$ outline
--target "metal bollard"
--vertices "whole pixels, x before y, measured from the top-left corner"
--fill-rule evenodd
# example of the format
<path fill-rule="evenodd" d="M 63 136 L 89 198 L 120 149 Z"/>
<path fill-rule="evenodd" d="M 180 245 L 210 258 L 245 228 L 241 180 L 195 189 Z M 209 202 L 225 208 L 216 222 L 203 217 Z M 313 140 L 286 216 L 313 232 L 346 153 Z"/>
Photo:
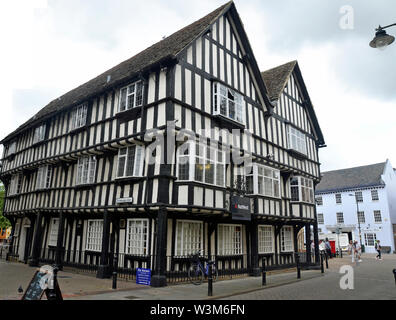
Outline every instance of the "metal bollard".
<path fill-rule="evenodd" d="M 322 273 L 324 273 L 323 256 L 323 253 L 321 253 L 320 256 L 321 272 Z"/>
<path fill-rule="evenodd" d="M 265 286 L 266 284 L 266 260 L 264 257 L 262 260 L 262 285 Z"/>
<path fill-rule="evenodd" d="M 213 268 L 213 261 L 209 261 L 208 264 L 208 296 L 213 296 Z"/>
<path fill-rule="evenodd" d="M 296 261 L 297 275 L 297 279 L 301 279 L 301 275 L 300 260 L 299 254 L 296 251 L 295 256 Z"/>
<path fill-rule="evenodd" d="M 396 284 L 396 269 L 393 269 L 393 273 L 395 280 L 395 286 Z"/>
<path fill-rule="evenodd" d="M 115 252 L 114 256 L 113 269 L 112 277 L 113 275 L 112 289 L 117 289 L 117 274 L 118 260 L 118 256 Z"/>

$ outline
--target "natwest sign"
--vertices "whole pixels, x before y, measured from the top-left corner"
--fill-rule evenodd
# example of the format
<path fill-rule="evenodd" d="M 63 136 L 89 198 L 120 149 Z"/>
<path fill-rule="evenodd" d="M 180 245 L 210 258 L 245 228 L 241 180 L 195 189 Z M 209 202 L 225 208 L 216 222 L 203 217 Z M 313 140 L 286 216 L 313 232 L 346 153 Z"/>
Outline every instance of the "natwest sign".
<path fill-rule="evenodd" d="M 251 213 L 250 198 L 245 198 L 237 196 L 232 196 L 231 199 L 231 206 L 230 210 L 232 215 L 232 219 L 235 220 L 240 220 L 251 221 Z"/>

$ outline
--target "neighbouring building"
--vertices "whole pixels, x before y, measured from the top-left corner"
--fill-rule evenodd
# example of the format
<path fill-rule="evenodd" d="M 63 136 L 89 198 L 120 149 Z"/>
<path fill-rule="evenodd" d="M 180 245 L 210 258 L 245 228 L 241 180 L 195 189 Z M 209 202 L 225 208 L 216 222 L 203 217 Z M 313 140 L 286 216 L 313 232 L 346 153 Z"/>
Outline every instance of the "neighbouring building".
<path fill-rule="evenodd" d="M 312 227 L 317 242 L 314 190 L 320 179 L 319 148 L 324 146 L 324 139 L 298 65 L 296 61 L 261 73 L 234 3 L 229 2 L 208 15 L 48 104 L 32 118 L 2 140 L 4 151 L 1 179 L 7 188 L 4 212 L 13 224 L 14 235 L 9 257 L 35 266 L 54 261 L 59 265 L 96 271 L 98 277 L 110 277 L 114 257 L 118 257 L 118 272 L 133 275 L 138 267 L 152 268 L 152 286 L 161 286 L 186 274 L 190 261 L 189 256 L 201 249 L 203 258 L 214 259 L 220 275 L 244 273 L 259 275 L 262 258 L 266 258 L 267 268 L 281 268 L 293 265 L 298 251 L 297 234 L 304 227 L 310 240 Z M 317 263 L 318 251 L 314 262 L 308 245 L 305 263 Z M 234 157 L 247 160 L 242 163 L 235 161 Z"/>
<path fill-rule="evenodd" d="M 396 239 L 396 174 L 389 160 L 385 162 L 371 165 L 326 172 L 323 172 L 322 180 L 316 190 L 317 215 L 319 230 L 319 236 L 336 232 L 338 227 L 340 232 L 348 234 L 349 240 L 362 242 L 367 253 L 375 253 L 375 241 L 379 239 L 385 252 L 394 252 Z M 359 237 L 359 223 L 361 232 Z"/>

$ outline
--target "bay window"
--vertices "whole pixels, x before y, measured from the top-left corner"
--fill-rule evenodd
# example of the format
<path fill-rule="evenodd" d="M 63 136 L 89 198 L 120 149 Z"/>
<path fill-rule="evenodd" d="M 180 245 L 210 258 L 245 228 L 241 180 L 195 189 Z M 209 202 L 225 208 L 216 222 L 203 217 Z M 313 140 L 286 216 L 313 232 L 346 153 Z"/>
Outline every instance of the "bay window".
<path fill-rule="evenodd" d="M 187 143 L 178 149 L 178 180 L 183 181 L 195 181 L 223 187 L 225 186 L 225 182 L 226 156 L 225 152 L 215 147 L 209 146 L 196 142 L 185 142 Z"/>
<path fill-rule="evenodd" d="M 218 255 L 239 255 L 243 253 L 242 246 L 242 225 L 231 225 L 219 224 L 218 227 Z"/>
<path fill-rule="evenodd" d="M 103 220 L 88 220 L 87 230 L 86 237 L 87 235 L 86 242 L 86 249 L 87 251 L 91 251 L 100 252 L 102 247 L 103 227 Z"/>
<path fill-rule="evenodd" d="M 118 161 L 117 178 L 136 177 L 141 177 L 143 174 L 144 159 L 144 155 L 145 147 L 141 146 L 134 145 L 134 146 L 127 147 L 119 150 Z"/>
<path fill-rule="evenodd" d="M 149 236 L 148 231 L 148 219 L 127 219 L 127 234 L 126 253 L 133 255 L 148 255 L 148 240 Z"/>
<path fill-rule="evenodd" d="M 243 96 L 230 88 L 218 82 L 213 84 L 214 102 L 214 115 L 221 115 L 225 117 L 238 122 L 244 124 L 244 116 L 245 110 L 243 100 Z"/>
<path fill-rule="evenodd" d="M 87 120 L 88 108 L 88 103 L 85 103 L 78 106 L 72 110 L 71 117 L 71 122 L 70 129 L 71 131 L 82 127 L 86 125 Z"/>
<path fill-rule="evenodd" d="M 305 155 L 307 154 L 307 148 L 306 137 L 304 133 L 293 127 L 289 125 L 288 128 L 288 148 L 296 151 Z"/>
<path fill-rule="evenodd" d="M 86 157 L 80 158 L 78 161 L 77 170 L 76 181 L 76 185 L 90 184 L 94 183 L 95 179 L 96 171 L 96 167 L 97 161 L 95 156 L 88 156 Z"/>
<path fill-rule="evenodd" d="M 291 188 L 291 201 L 298 202 L 314 203 L 313 181 L 310 179 L 299 176 L 294 176 L 296 177 L 292 177 L 290 182 Z"/>
<path fill-rule="evenodd" d="M 142 81 L 138 81 L 136 82 L 131 84 L 121 89 L 120 92 L 119 106 L 118 111 L 121 112 L 128 110 L 129 110 L 135 107 L 142 106 L 143 102 L 143 83 Z"/>
<path fill-rule="evenodd" d="M 195 221 L 190 221 L 178 220 L 176 228 L 176 256 L 185 256 L 195 254 L 199 250 L 203 250 L 203 222 Z"/>
<path fill-rule="evenodd" d="M 258 164 L 253 164 L 252 169 L 249 174 L 246 175 L 246 180 L 247 184 L 248 194 L 255 194 L 278 198 L 280 197 L 280 171 L 275 169 Z"/>
<path fill-rule="evenodd" d="M 51 181 L 52 167 L 48 165 L 44 166 L 41 166 L 38 170 L 36 180 L 36 190 L 45 189 L 49 188 L 50 186 Z"/>

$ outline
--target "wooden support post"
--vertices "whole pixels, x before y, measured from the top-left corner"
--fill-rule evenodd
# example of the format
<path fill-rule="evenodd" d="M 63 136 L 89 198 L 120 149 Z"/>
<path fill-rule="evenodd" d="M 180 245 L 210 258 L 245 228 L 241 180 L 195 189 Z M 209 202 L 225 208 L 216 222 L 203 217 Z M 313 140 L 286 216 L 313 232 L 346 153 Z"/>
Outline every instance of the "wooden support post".
<path fill-rule="evenodd" d="M 167 285 L 165 273 L 166 269 L 166 253 L 167 245 L 166 247 L 167 233 L 167 212 L 166 208 L 160 207 L 158 212 L 156 234 L 156 244 L 155 269 L 155 273 L 151 280 L 151 287 L 163 287 Z"/>
<path fill-rule="evenodd" d="M 103 228 L 102 247 L 100 263 L 97 273 L 96 277 L 101 279 L 106 278 L 110 278 L 111 276 L 110 268 L 109 263 L 109 249 L 110 227 L 110 220 L 111 222 L 110 216 L 107 210 L 105 210 L 103 218 Z"/>

